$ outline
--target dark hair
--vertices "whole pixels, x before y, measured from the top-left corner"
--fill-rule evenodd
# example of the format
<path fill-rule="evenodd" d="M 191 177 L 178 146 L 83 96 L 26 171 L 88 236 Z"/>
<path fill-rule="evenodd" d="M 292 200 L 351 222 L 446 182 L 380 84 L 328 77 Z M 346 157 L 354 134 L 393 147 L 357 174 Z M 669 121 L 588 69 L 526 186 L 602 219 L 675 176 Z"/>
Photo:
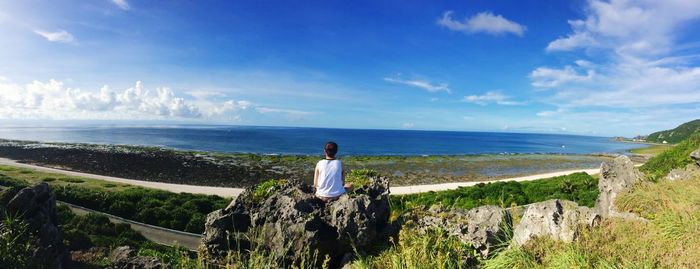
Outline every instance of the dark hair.
<path fill-rule="evenodd" d="M 338 150 L 338 146 L 335 142 L 329 141 L 331 142 L 327 142 L 324 147 L 324 151 L 326 155 L 332 158 L 335 158 L 335 156 Z"/>

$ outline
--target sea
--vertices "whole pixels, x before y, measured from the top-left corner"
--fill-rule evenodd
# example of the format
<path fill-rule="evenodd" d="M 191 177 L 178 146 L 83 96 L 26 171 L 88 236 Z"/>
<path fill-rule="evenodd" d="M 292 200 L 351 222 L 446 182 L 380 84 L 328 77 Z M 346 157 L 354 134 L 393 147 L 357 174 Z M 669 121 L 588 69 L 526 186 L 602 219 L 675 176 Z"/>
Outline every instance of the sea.
<path fill-rule="evenodd" d="M 0 127 L 0 138 L 49 142 L 112 144 L 155 146 L 175 149 L 233 153 L 249 153 L 278 155 L 322 155 L 324 144 L 328 141 L 334 141 L 339 144 L 339 155 L 399 155 L 406 156 L 439 155 L 510 154 L 573 154 L 624 153 L 631 149 L 645 145 L 617 142 L 608 137 L 554 134 L 491 132 L 433 131 L 405 130 L 345 129 L 294 127 L 222 126 L 183 126 L 134 127 L 104 126 L 60 127 Z"/>

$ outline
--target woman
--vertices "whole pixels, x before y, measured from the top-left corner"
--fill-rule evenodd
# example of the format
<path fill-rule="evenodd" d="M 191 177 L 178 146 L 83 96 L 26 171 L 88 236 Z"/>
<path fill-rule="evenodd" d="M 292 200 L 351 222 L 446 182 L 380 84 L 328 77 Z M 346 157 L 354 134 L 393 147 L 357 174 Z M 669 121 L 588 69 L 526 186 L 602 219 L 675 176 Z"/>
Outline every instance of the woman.
<path fill-rule="evenodd" d="M 314 179 L 314 187 L 316 190 L 315 195 L 321 200 L 325 202 L 335 201 L 342 195 L 352 188 L 352 184 L 344 184 L 345 177 L 342 162 L 335 158 L 338 150 L 338 145 L 334 142 L 327 142 L 324 147 L 325 159 L 319 161 L 316 165 Z"/>

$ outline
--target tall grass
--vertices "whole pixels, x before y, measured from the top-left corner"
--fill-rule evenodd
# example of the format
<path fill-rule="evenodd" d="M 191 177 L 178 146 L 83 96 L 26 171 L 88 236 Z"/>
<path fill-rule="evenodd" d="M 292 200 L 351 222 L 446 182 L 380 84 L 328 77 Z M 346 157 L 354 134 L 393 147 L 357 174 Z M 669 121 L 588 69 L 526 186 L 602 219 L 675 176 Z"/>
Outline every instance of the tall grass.
<path fill-rule="evenodd" d="M 33 243 L 36 237 L 30 233 L 28 224 L 16 216 L 6 215 L 0 223 L 0 268 L 37 268 L 40 266 L 31 257 L 35 247 Z"/>
<path fill-rule="evenodd" d="M 442 269 L 453 268 L 469 268 L 475 265 L 476 252 L 472 247 L 459 241 L 456 237 L 447 235 L 442 231 L 434 230 L 425 234 L 418 233 L 417 231 L 409 229 L 404 229 L 400 232 L 398 242 L 391 242 L 391 247 L 377 256 L 369 256 L 358 259 L 352 264 L 352 268 L 390 268 L 394 269 L 413 268 L 438 268 Z"/>
<path fill-rule="evenodd" d="M 639 169 L 645 173 L 650 180 L 657 181 L 669 173 L 673 168 L 681 168 L 692 162 L 689 156 L 691 152 L 700 148 L 700 133 L 695 133 L 685 140 L 671 148 L 657 155 L 649 160 L 643 165 Z"/>

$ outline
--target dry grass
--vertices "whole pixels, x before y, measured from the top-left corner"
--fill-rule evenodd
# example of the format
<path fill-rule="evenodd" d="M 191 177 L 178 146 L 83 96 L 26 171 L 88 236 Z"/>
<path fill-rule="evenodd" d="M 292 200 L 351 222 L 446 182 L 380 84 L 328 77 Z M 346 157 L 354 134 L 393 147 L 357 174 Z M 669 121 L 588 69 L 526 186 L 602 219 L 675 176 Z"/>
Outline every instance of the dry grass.
<path fill-rule="evenodd" d="M 486 268 L 503 268 L 507 267 L 530 268 L 700 268 L 700 178 L 694 180 L 640 184 L 633 191 L 620 195 L 617 199 L 617 205 L 621 210 L 634 212 L 649 219 L 647 222 L 617 219 L 608 219 L 592 230 L 583 232 L 578 242 L 571 244 L 558 243 L 548 239 L 534 240 L 522 248 L 512 248 L 486 263 Z M 504 267 L 498 265 L 514 265 Z"/>

